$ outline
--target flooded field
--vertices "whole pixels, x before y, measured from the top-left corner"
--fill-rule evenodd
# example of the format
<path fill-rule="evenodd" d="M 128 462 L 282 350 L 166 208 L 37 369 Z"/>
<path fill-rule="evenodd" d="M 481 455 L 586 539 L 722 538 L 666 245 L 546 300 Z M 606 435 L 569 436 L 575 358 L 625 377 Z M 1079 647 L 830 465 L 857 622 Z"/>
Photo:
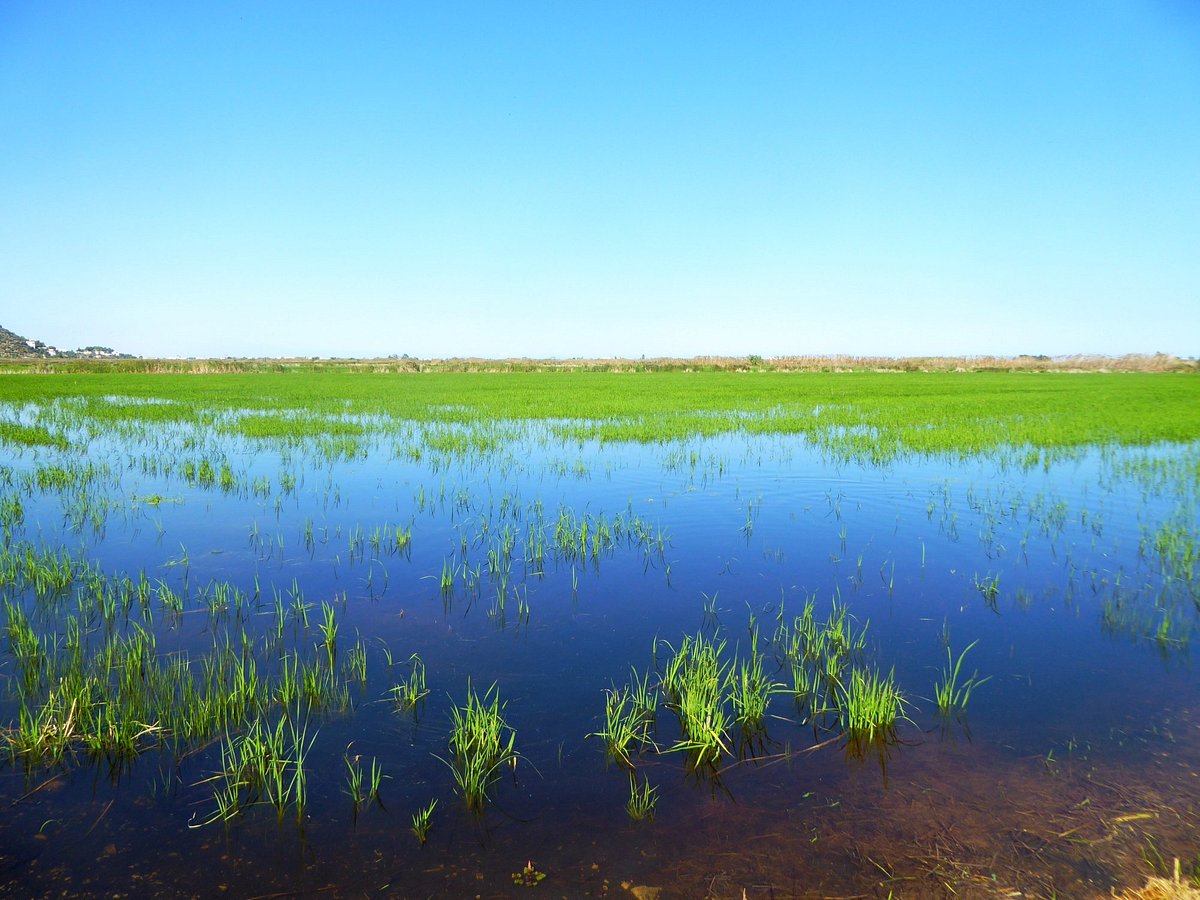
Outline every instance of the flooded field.
<path fill-rule="evenodd" d="M 1187 376 L 840 377 L 630 376 L 324 378 L 8 378 L 0 397 L 0 759 L 0 889 L 9 895 L 456 896 L 675 897 L 1104 896 L 1174 872 L 1200 885 L 1200 684 L 1191 653 L 1199 617 L 1200 391 Z"/>

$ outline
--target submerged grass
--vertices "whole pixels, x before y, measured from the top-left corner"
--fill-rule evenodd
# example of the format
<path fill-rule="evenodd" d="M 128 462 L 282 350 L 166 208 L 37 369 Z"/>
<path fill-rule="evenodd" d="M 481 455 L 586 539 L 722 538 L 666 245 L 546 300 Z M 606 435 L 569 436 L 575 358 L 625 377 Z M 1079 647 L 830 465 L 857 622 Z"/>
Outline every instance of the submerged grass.
<path fill-rule="evenodd" d="M 855 667 L 851 671 L 849 677 L 839 689 L 839 718 L 843 732 L 852 746 L 860 746 L 889 740 L 894 734 L 897 720 L 904 715 L 904 698 L 894 682 L 894 671 L 882 677 L 878 670 Z"/>
<path fill-rule="evenodd" d="M 432 817 L 438 803 L 436 798 L 427 805 L 417 810 L 412 816 L 410 829 L 420 845 L 426 844 L 432 824 Z"/>
<path fill-rule="evenodd" d="M 394 685 L 389 692 L 390 699 L 398 712 L 409 712 L 415 710 L 419 702 L 429 694 L 426 682 L 426 672 L 424 664 L 415 652 L 408 661 L 412 666 L 409 676 L 406 680 Z"/>
<path fill-rule="evenodd" d="M 671 749 L 686 752 L 696 765 L 715 764 L 723 753 L 729 753 L 728 738 L 732 722 L 727 703 L 726 680 L 729 664 L 721 660 L 725 643 L 712 640 L 699 633 L 693 637 L 685 636 L 679 648 L 668 661 L 662 679 L 662 684 L 669 703 L 679 719 L 682 737 Z"/>
<path fill-rule="evenodd" d="M 979 679 L 977 671 L 963 682 L 959 682 L 962 664 L 966 655 L 979 641 L 974 641 L 966 647 L 955 661 L 948 645 L 947 650 L 948 667 L 943 670 L 943 678 L 935 685 L 935 696 L 939 714 L 943 716 L 962 716 L 974 689 L 989 680 L 990 676 Z"/>
<path fill-rule="evenodd" d="M 651 785 L 647 778 L 639 782 L 636 775 L 630 772 L 630 795 L 625 807 L 631 819 L 638 821 L 649 819 L 653 819 L 658 799 L 658 788 Z"/>
<path fill-rule="evenodd" d="M 355 815 L 368 804 L 380 802 L 380 792 L 383 776 L 382 769 L 377 759 L 371 759 L 369 768 L 364 771 L 361 756 L 347 753 L 344 757 L 346 768 L 346 793 L 351 799 Z"/>
<path fill-rule="evenodd" d="M 503 706 L 500 701 L 498 688 L 494 683 L 481 699 L 468 683 L 466 705 L 451 709 L 452 724 L 449 745 L 450 757 L 448 764 L 453 771 L 456 784 L 470 810 L 481 813 L 488 800 L 489 793 L 501 770 L 506 766 L 516 769 L 518 755 L 514 749 L 516 733 L 503 719 Z"/>
<path fill-rule="evenodd" d="M 196 828 L 219 821 L 227 822 L 257 803 L 267 803 L 274 807 L 281 820 L 290 807 L 298 820 L 303 817 L 308 797 L 305 761 L 315 738 L 307 738 L 307 724 L 283 715 L 272 726 L 257 718 L 244 733 L 227 736 L 221 747 L 222 768 L 210 781 L 215 783 L 214 795 L 215 809 L 208 819 L 196 824 Z"/>
<path fill-rule="evenodd" d="M 605 742 L 608 759 L 628 768 L 632 767 L 631 752 L 643 746 L 656 747 L 650 737 L 655 722 L 658 699 L 657 692 L 649 685 L 649 675 L 639 678 L 635 669 L 632 673 L 632 684 L 619 689 L 613 688 L 606 692 L 605 719 L 605 729 L 588 736 L 601 738 Z"/>
<path fill-rule="evenodd" d="M 764 659 L 758 648 L 758 630 L 756 625 L 751 632 L 751 648 L 749 658 L 740 661 L 732 667 L 729 676 L 729 691 L 735 720 L 742 729 L 744 734 L 758 732 L 763 726 L 771 696 L 780 690 L 782 686 L 768 679 L 764 673 Z"/>

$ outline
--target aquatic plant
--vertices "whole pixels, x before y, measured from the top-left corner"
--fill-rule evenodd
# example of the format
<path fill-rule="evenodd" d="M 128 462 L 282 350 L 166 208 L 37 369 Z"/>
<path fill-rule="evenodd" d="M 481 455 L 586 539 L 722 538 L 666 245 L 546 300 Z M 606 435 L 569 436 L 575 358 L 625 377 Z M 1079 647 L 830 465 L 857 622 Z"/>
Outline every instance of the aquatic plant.
<path fill-rule="evenodd" d="M 412 816 L 410 829 L 416 838 L 419 844 L 423 846 L 427 842 L 433 815 L 438 803 L 437 799 L 433 799 L 428 805 L 417 810 Z"/>
<path fill-rule="evenodd" d="M 711 641 L 698 633 L 694 638 L 685 636 L 678 651 L 667 662 L 661 681 L 669 704 L 678 716 L 682 738 L 670 749 L 687 752 L 696 765 L 715 762 L 722 752 L 729 752 L 727 740 L 731 720 L 726 703 L 725 687 L 728 664 L 720 661 L 725 643 Z"/>
<path fill-rule="evenodd" d="M 897 719 L 904 715 L 904 698 L 894 683 L 894 671 L 883 678 L 876 669 L 865 669 L 857 666 L 851 669 L 849 679 L 838 689 L 838 710 L 839 722 L 843 733 L 852 744 L 857 745 L 889 739 L 894 733 Z"/>
<path fill-rule="evenodd" d="M 338 648 L 336 644 L 338 628 L 332 604 L 322 602 L 322 608 L 323 620 L 317 625 L 323 638 L 322 645 L 325 649 L 330 669 L 334 667 Z"/>
<path fill-rule="evenodd" d="M 988 607 L 995 610 L 1000 591 L 999 586 L 1000 574 L 988 575 L 981 578 L 976 572 L 973 582 L 974 586 L 983 598 Z"/>
<path fill-rule="evenodd" d="M 605 729 L 587 736 L 604 739 L 608 760 L 632 768 L 631 750 L 644 745 L 655 746 L 649 736 L 654 723 L 658 698 L 656 692 L 649 686 L 649 674 L 640 679 L 635 669 L 632 673 L 633 683 L 620 689 L 613 688 L 606 691 L 605 717 Z"/>
<path fill-rule="evenodd" d="M 772 641 L 792 674 L 791 692 L 800 710 L 808 709 L 816 718 L 823 718 L 838 707 L 848 668 L 864 654 L 868 623 L 857 629 L 846 604 L 836 597 L 824 622 L 818 621 L 815 614 L 815 598 L 808 597 L 800 615 L 795 617 L 789 627 L 781 617 Z"/>
<path fill-rule="evenodd" d="M 372 758 L 369 769 L 364 773 L 361 757 L 356 754 L 352 756 L 347 752 L 344 756 L 344 761 L 347 768 L 347 780 L 346 793 L 351 797 L 355 815 L 368 803 L 379 802 L 379 793 L 383 776 L 381 767 L 377 759 Z"/>
<path fill-rule="evenodd" d="M 412 666 L 408 679 L 393 686 L 388 693 L 397 711 L 408 712 L 415 709 L 419 701 L 429 694 L 426 684 L 426 672 L 424 664 L 415 652 L 408 661 Z"/>
<path fill-rule="evenodd" d="M 959 680 L 962 664 L 966 655 L 979 641 L 974 641 L 966 647 L 955 662 L 947 642 L 947 652 L 948 666 L 943 671 L 943 678 L 935 685 L 935 695 L 939 714 L 944 716 L 953 715 L 962 715 L 975 688 L 989 680 L 991 675 L 980 679 L 977 672 L 960 685 Z"/>
<path fill-rule="evenodd" d="M 307 724 L 288 717 L 280 717 L 272 728 L 261 719 L 254 720 L 246 732 L 227 736 L 221 746 L 221 770 L 207 781 L 216 783 L 214 798 L 216 809 L 209 818 L 193 826 L 197 827 L 220 821 L 228 821 L 256 803 L 265 802 L 273 806 L 281 819 L 290 806 L 298 819 L 302 817 L 307 803 L 307 782 L 305 760 L 315 738 L 307 739 Z"/>
<path fill-rule="evenodd" d="M 626 810 L 632 820 L 639 821 L 654 818 L 658 795 L 658 788 L 650 784 L 649 780 L 645 779 L 639 784 L 636 773 L 630 772 L 630 796 L 626 804 Z"/>
<path fill-rule="evenodd" d="M 455 579 L 459 571 L 458 567 L 454 565 L 453 556 L 443 559 L 443 563 L 439 579 L 439 588 L 444 597 L 450 595 L 453 591 Z"/>
<path fill-rule="evenodd" d="M 545 879 L 546 874 L 538 870 L 532 860 L 529 860 L 521 871 L 512 874 L 512 879 L 515 886 L 528 887 L 534 887 L 539 884 Z"/>
<path fill-rule="evenodd" d="M 518 758 L 515 748 L 515 732 L 505 721 L 497 687 L 494 683 L 481 699 L 468 684 L 466 705 L 451 709 L 452 723 L 449 743 L 450 759 L 448 763 L 453 772 L 456 784 L 469 809 L 477 812 L 482 810 L 488 800 L 488 794 L 502 767 L 509 766 L 515 770 Z"/>
<path fill-rule="evenodd" d="M 761 729 L 769 705 L 770 697 L 781 687 L 764 675 L 763 658 L 758 649 L 758 628 L 752 628 L 750 656 L 738 662 L 731 670 L 729 676 L 729 693 L 734 712 L 734 719 L 745 732 L 753 732 Z"/>

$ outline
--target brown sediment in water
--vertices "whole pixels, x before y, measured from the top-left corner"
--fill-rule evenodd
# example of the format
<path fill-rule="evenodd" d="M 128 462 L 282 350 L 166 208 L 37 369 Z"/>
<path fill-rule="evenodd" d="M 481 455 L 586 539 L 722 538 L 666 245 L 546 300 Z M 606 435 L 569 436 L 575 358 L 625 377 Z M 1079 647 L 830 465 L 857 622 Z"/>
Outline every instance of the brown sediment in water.
<path fill-rule="evenodd" d="M 662 897 L 762 898 L 801 897 L 1113 897 L 1200 897 L 1189 883 L 1200 860 L 1200 730 L 1194 722 L 1178 724 L 1170 742 L 1149 733 L 1136 752 L 1096 746 L 1054 759 L 1006 756 L 1005 751 L 973 746 L 965 753 L 937 743 L 936 736 L 922 746 L 895 748 L 883 777 L 877 764 L 864 763 L 840 777 L 828 765 L 796 765 L 795 801 L 782 817 L 754 803 L 725 804 L 690 823 L 687 839 L 674 842 L 655 870 L 639 872 L 642 882 L 666 886 Z M 1181 882 L 1171 884 L 1173 861 L 1183 860 Z M 777 797 L 788 789 L 775 780 L 772 793 Z"/>

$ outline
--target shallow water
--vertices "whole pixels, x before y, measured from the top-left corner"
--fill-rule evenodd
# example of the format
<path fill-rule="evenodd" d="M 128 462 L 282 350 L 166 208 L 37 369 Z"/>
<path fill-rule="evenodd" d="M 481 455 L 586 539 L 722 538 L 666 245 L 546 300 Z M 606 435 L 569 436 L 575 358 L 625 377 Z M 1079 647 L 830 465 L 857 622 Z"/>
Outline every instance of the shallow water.
<path fill-rule="evenodd" d="M 239 626 L 258 639 L 275 627 L 272 593 L 298 586 L 312 608 L 309 627 L 290 621 L 286 645 L 315 648 L 322 602 L 335 608 L 343 649 L 359 638 L 369 657 L 367 682 L 351 685 L 352 710 L 310 716 L 309 798 L 301 820 L 258 805 L 227 824 L 198 825 L 214 812 L 212 776 L 222 766 L 219 739 L 185 751 L 152 748 L 115 767 L 81 753 L 56 768 L 0 768 L 0 883 L 10 895 L 75 894 L 509 896 L 527 862 L 547 876 L 534 890 L 559 896 L 626 896 L 626 886 L 653 885 L 679 897 L 1024 895 L 1101 896 L 1172 864 L 1199 865 L 1200 682 L 1188 647 L 1197 612 L 1195 583 L 1165 574 L 1145 536 L 1176 515 L 1195 520 L 1195 480 L 1150 484 L 1121 470 L 1147 450 L 1089 450 L 1027 470 L 998 455 L 960 460 L 907 458 L 883 467 L 831 459 L 796 438 L 731 436 L 662 446 L 561 444 L 543 427 L 518 428 L 519 441 L 488 457 L 405 454 L 407 426 L 396 425 L 354 458 L 188 430 L 95 438 L 86 458 L 110 467 L 88 490 L 108 505 L 101 517 L 71 521 L 79 493 L 24 487 L 23 475 L 75 457 L 44 449 L 5 449 L 9 496 L 20 495 L 25 511 L 8 538 L 80 549 L 106 573 L 145 571 L 188 596 L 183 615 L 155 617 L 158 652 L 203 655 L 227 620 L 205 611 L 204 586 L 223 581 L 260 594 Z M 625 812 L 629 777 L 604 757 L 604 691 L 662 664 L 670 646 L 699 631 L 726 639 L 726 656 L 748 652 L 753 616 L 771 676 L 780 683 L 764 733 L 742 745 L 735 727 L 717 773 L 690 772 L 683 752 L 643 753 L 634 762 L 660 792 L 654 820 L 634 823 Z M 812 596 L 821 619 L 838 597 L 867 635 L 867 661 L 894 675 L 907 703 L 894 738 L 860 756 L 782 690 L 791 677 L 769 640 Z M 466 810 L 446 763 L 451 705 L 464 703 L 467 685 L 498 687 L 520 757 L 480 817 Z M 560 513 L 638 523 L 644 534 L 580 559 L 548 548 L 540 566 L 524 561 L 528 528 L 541 509 L 551 537 Z M 948 658 L 943 635 L 956 655 L 977 640 L 963 667 L 986 677 L 962 718 L 939 719 L 931 696 Z M 346 790 L 346 756 L 377 760 L 386 776 L 378 803 L 355 812 Z M 414 713 L 397 713 L 386 696 L 415 652 L 427 668 L 430 693 Z M 178 461 L 207 456 L 227 463 L 237 483 L 227 491 L 183 478 Z M 411 544 L 401 553 L 374 552 L 367 537 L 383 523 L 411 527 Z M 507 580 L 488 573 L 488 555 L 509 526 L 516 546 Z M 5 654 L 0 721 L 16 724 L 15 661 Z M 408 829 L 412 812 L 437 798 L 428 844 L 420 847 Z M 657 740 L 665 749 L 680 735 L 673 714 L 660 703 Z M 1195 447 L 1154 447 L 1154 458 L 1194 459 Z M 4 596 L 35 610 L 33 593 L 7 585 Z M 438 585 L 445 565 L 457 572 L 452 591 Z M 995 596 L 979 587 L 998 577 Z"/>

